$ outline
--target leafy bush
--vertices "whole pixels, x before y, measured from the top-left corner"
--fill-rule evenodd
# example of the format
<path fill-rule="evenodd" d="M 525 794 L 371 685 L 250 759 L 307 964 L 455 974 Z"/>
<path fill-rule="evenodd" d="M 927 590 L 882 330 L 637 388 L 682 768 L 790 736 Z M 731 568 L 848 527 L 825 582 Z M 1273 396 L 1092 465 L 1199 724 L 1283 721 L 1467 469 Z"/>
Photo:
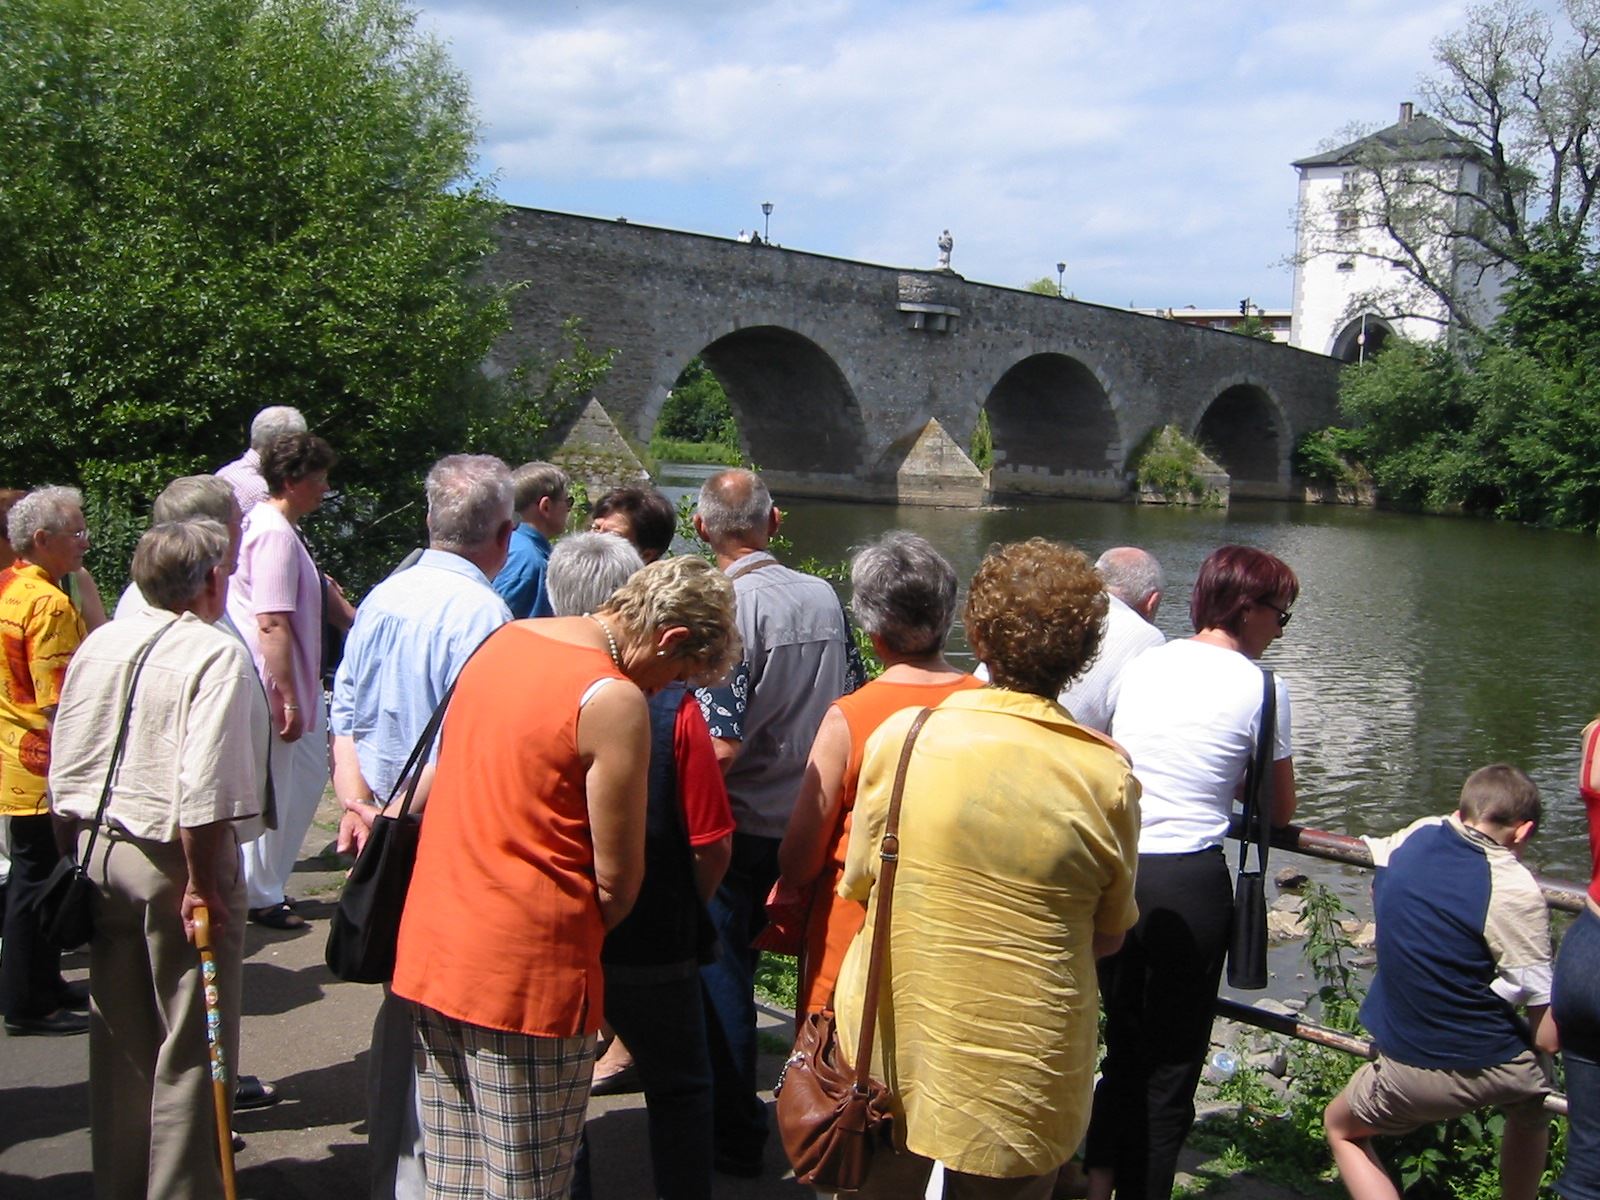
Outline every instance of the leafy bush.
<path fill-rule="evenodd" d="M 694 463 L 736 466 L 743 462 L 743 456 L 737 447 L 720 442 L 708 442 L 688 441 L 665 437 L 658 433 L 650 442 L 649 455 L 656 463 Z"/>
<path fill-rule="evenodd" d="M 1168 425 L 1157 430 L 1147 437 L 1136 450 L 1130 461 L 1139 488 L 1159 495 L 1169 500 L 1194 502 L 1205 500 L 1212 491 L 1206 475 L 1212 466 L 1197 443 L 1186 437 L 1176 427 Z"/>
<path fill-rule="evenodd" d="M 1297 445 L 1294 454 L 1294 467 L 1297 474 L 1310 481 L 1331 486 L 1354 486 L 1370 481 L 1370 474 L 1361 462 L 1367 441 L 1362 431 L 1330 426 L 1307 433 Z"/>

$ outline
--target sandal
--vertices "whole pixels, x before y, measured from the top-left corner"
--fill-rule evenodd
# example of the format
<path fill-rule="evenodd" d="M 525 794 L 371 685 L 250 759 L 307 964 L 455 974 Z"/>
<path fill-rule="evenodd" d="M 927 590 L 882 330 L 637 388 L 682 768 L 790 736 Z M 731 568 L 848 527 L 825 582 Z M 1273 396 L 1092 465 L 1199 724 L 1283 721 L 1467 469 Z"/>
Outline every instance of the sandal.
<path fill-rule="evenodd" d="M 248 910 L 247 915 L 250 922 L 276 929 L 288 931 L 301 929 L 306 926 L 306 921 L 292 910 L 287 902 Z"/>
<path fill-rule="evenodd" d="M 281 1097 L 273 1084 L 264 1082 L 254 1075 L 241 1075 L 237 1081 L 234 1106 L 236 1111 L 246 1111 L 267 1108 L 279 1102 Z"/>

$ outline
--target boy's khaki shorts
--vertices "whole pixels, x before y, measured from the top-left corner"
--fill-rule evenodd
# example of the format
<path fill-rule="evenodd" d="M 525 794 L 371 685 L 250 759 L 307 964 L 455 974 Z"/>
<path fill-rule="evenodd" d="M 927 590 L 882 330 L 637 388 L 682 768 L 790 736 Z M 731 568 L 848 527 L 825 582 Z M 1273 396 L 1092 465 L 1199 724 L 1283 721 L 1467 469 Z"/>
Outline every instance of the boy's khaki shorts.
<path fill-rule="evenodd" d="M 1509 1122 L 1531 1125 L 1548 1119 L 1543 1111 L 1543 1097 L 1553 1089 L 1533 1050 L 1526 1050 L 1505 1063 L 1486 1068 L 1458 1071 L 1413 1067 L 1382 1056 L 1359 1069 L 1342 1093 L 1353 1116 L 1382 1135 L 1395 1135 L 1491 1106 L 1503 1109 Z"/>

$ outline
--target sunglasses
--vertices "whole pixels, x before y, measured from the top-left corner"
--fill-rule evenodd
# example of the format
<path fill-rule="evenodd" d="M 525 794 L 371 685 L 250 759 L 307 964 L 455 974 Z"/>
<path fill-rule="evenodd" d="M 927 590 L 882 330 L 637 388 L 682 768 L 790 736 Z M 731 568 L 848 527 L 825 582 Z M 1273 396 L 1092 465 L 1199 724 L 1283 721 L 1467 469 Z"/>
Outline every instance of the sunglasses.
<path fill-rule="evenodd" d="M 1281 608 L 1267 601 L 1263 600 L 1257 603 L 1272 610 L 1277 614 L 1277 623 L 1280 629 L 1286 627 L 1290 622 L 1292 616 L 1292 612 Z"/>

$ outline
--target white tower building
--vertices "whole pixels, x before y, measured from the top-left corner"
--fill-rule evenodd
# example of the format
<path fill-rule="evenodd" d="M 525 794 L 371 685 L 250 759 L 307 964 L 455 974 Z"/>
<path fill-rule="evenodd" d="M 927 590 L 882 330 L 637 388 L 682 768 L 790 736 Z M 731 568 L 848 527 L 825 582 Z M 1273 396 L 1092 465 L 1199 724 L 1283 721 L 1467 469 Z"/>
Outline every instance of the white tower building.
<path fill-rule="evenodd" d="M 1462 198 L 1487 186 L 1487 173 L 1480 168 L 1481 151 L 1408 103 L 1401 104 L 1398 123 L 1337 149 L 1294 162 L 1300 178 L 1290 344 L 1353 363 L 1378 350 L 1390 335 L 1426 342 L 1445 336 L 1452 322 L 1446 305 L 1405 267 L 1409 264 L 1440 280 L 1478 320 L 1492 319 L 1507 275 L 1501 266 L 1472 262 L 1455 236 L 1477 209 Z"/>

